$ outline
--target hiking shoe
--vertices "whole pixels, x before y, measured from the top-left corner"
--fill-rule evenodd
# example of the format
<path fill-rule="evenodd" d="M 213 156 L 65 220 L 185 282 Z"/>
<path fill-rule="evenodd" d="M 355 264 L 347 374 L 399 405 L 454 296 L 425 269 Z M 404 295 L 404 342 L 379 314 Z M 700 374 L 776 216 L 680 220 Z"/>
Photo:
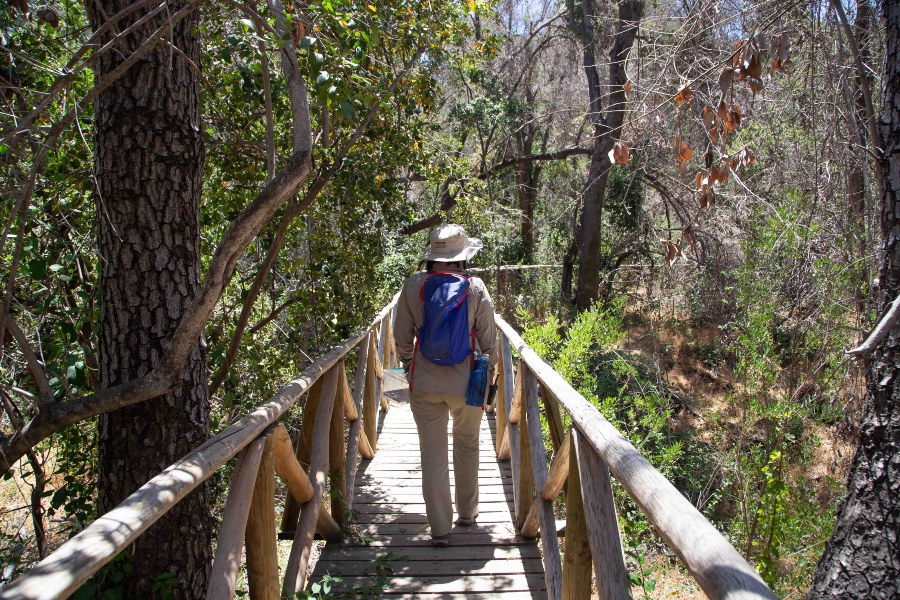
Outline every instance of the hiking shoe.
<path fill-rule="evenodd" d="M 442 536 L 432 536 L 432 545 L 435 547 L 448 547 L 450 544 L 450 535 L 449 533 Z"/>
<path fill-rule="evenodd" d="M 459 517 L 455 522 L 456 526 L 467 527 L 474 525 L 477 517 L 477 514 L 471 517 Z"/>

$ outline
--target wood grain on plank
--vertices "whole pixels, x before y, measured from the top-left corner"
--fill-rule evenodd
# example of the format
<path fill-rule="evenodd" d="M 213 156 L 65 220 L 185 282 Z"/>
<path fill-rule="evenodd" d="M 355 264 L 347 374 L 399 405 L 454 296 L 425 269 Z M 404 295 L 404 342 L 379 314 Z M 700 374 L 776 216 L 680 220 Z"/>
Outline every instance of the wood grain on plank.
<path fill-rule="evenodd" d="M 393 574 L 400 577 L 447 575 L 477 575 L 543 573 L 543 562 L 538 558 L 524 559 L 516 558 L 512 560 L 507 559 L 493 560 L 456 560 L 392 561 Z M 376 574 L 374 563 L 359 561 L 323 561 L 315 567 L 321 572 L 327 572 L 334 576 L 350 577 L 371 576 Z"/>
<path fill-rule="evenodd" d="M 522 558 L 541 558 L 540 549 L 535 545 L 511 546 L 488 546 L 471 548 L 452 546 L 445 548 L 425 547 L 405 550 L 401 553 L 396 553 L 398 557 L 406 556 L 405 562 L 423 561 L 488 560 L 516 560 Z M 362 561 L 371 560 L 373 553 L 368 547 L 338 546 L 326 546 L 320 560 L 327 561 Z"/>
<path fill-rule="evenodd" d="M 543 577 L 538 574 L 499 574 L 491 577 L 475 577 L 462 579 L 457 576 L 399 577 L 391 577 L 388 581 L 389 588 L 393 593 L 414 592 L 418 594 L 429 593 L 439 593 L 468 591 L 477 592 L 540 591 L 544 589 Z M 336 588 L 338 592 L 352 589 L 357 586 L 363 587 L 371 581 L 370 577 L 352 578 L 347 578 Z"/>
<path fill-rule="evenodd" d="M 562 491 L 570 472 L 570 467 L 571 431 L 567 432 L 562 444 L 553 457 L 547 478 L 541 490 L 541 495 L 545 500 L 552 501 L 556 499 Z"/>

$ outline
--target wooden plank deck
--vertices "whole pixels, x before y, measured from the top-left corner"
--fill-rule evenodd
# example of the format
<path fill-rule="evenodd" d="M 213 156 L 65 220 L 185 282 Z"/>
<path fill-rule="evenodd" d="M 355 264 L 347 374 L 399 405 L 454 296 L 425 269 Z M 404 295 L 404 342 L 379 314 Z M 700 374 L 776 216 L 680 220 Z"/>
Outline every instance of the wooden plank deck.
<path fill-rule="evenodd" d="M 343 579 L 336 587 L 338 592 L 366 586 L 375 578 L 377 559 L 393 552 L 387 588 L 380 594 L 392 600 L 409 598 L 458 599 L 472 600 L 492 598 L 503 600 L 542 599 L 547 597 L 541 555 L 536 543 L 517 536 L 513 523 L 513 498 L 511 469 L 508 463 L 498 463 L 493 448 L 495 429 L 494 416 L 488 413 L 482 423 L 479 479 L 480 483 L 479 516 L 476 524 L 469 528 L 453 527 L 450 548 L 432 548 L 422 495 L 418 440 L 404 380 L 396 371 L 385 371 L 385 395 L 391 398 L 391 409 L 386 415 L 380 412 L 378 450 L 374 460 L 360 463 L 355 485 L 354 510 L 358 515 L 355 521 L 357 530 L 371 539 L 369 545 L 326 545 L 316 565 L 310 582 L 319 582 L 326 573 Z M 449 445 L 450 477 L 453 484 L 452 438 Z"/>

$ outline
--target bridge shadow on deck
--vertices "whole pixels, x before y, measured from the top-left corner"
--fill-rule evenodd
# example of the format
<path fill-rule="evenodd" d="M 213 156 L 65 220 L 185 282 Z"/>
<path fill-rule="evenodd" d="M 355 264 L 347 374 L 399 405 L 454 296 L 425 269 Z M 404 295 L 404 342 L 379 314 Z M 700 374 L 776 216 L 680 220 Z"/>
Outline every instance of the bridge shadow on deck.
<path fill-rule="evenodd" d="M 343 580 L 335 586 L 338 591 L 354 595 L 353 588 L 365 588 L 371 584 L 380 571 L 386 574 L 387 588 L 380 594 L 387 598 L 498 598 L 502 600 L 537 599 L 546 598 L 546 588 L 539 548 L 534 542 L 517 536 L 513 523 L 513 495 L 510 463 L 497 462 L 494 452 L 496 429 L 494 415 L 488 413 L 482 422 L 479 477 L 480 497 L 478 522 L 469 528 L 453 527 L 450 548 L 432 548 L 421 488 L 421 472 L 417 434 L 401 376 L 386 371 L 385 395 L 392 399 L 390 412 L 379 414 L 377 453 L 373 461 L 361 461 L 355 481 L 354 507 L 357 544 L 326 545 L 309 581 L 318 583 L 326 573 Z M 449 449 L 451 483 L 453 483 L 452 440 Z M 358 540 L 365 537 L 369 545 Z"/>

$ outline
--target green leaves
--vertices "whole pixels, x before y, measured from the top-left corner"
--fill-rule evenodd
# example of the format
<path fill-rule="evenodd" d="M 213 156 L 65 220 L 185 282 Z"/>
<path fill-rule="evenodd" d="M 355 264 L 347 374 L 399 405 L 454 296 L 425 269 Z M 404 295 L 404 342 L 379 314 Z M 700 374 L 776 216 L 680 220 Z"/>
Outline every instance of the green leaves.
<path fill-rule="evenodd" d="M 46 278 L 47 274 L 47 261 L 44 259 L 33 259 L 28 261 L 27 266 L 28 275 L 31 279 L 40 281 Z"/>

